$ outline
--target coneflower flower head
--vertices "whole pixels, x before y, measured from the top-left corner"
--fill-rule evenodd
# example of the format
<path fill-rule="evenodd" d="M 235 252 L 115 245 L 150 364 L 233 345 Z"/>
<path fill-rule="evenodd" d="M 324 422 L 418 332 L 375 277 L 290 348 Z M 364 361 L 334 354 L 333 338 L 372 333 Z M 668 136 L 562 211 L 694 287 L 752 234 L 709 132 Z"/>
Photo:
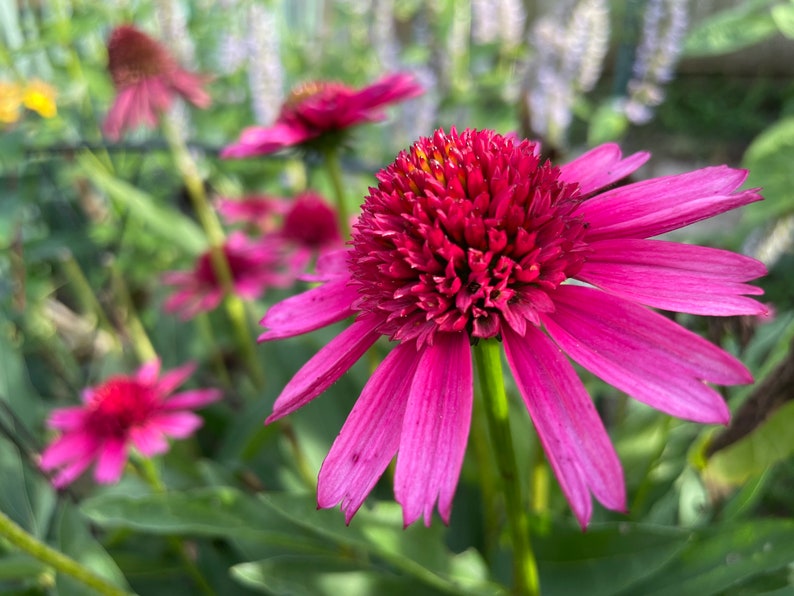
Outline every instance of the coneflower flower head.
<path fill-rule="evenodd" d="M 737 191 L 747 172 L 718 167 L 607 189 L 639 168 L 650 156 L 643 152 L 623 158 L 617 145 L 605 144 L 560 167 L 541 159 L 539 144 L 483 130 L 452 131 L 421 139 L 378 174 L 354 226 L 348 258 L 327 256 L 319 269 L 322 285 L 273 306 L 265 316 L 263 340 L 291 337 L 357 315 L 357 319 L 300 369 L 278 397 L 268 423 L 294 411 L 327 389 L 382 335 L 398 342 L 371 376 L 320 470 L 317 503 L 324 508 L 340 503 L 349 522 L 396 453 L 394 491 L 408 525 L 420 517 L 429 525 L 436 502 L 443 520 L 448 520 L 468 438 L 473 398 L 472 342 L 502 340 L 508 363 L 550 463 L 578 520 L 585 526 L 592 513 L 591 495 L 610 509 L 625 511 L 625 491 L 620 463 L 586 390 L 566 356 L 632 397 L 672 415 L 705 423 L 725 423 L 730 415 L 723 399 L 707 382 L 729 385 L 751 382 L 749 371 L 729 354 L 645 306 L 708 315 L 762 314 L 766 307 L 748 296 L 763 293 L 745 282 L 764 274 L 765 266 L 753 259 L 722 250 L 647 239 L 760 199 L 755 190 Z"/>
<path fill-rule="evenodd" d="M 207 108 L 212 101 L 203 87 L 207 78 L 182 69 L 166 48 L 149 36 L 133 27 L 125 25 L 114 29 L 108 42 L 108 66 L 117 94 L 103 127 L 105 133 L 112 139 L 118 139 L 124 132 L 142 124 L 154 128 L 157 124 L 160 114 L 169 109 L 175 97 L 179 96 L 200 108 Z"/>
<path fill-rule="evenodd" d="M 155 360 L 143 365 L 134 375 L 116 375 L 97 386 L 83 390 L 83 405 L 54 410 L 48 420 L 48 426 L 60 432 L 60 436 L 55 439 L 42 454 L 40 465 L 44 471 L 58 470 L 53 482 L 56 487 L 63 487 L 75 480 L 95 461 L 94 479 L 99 483 L 111 483 L 120 480 L 130 449 L 134 447 L 142 455 L 148 457 L 165 452 L 168 448 L 167 437 L 186 438 L 202 425 L 201 417 L 190 411 L 221 399 L 221 392 L 215 389 L 188 390 L 172 395 L 177 388 L 185 382 L 196 368 L 192 363 L 160 375 L 160 360 Z"/>
<path fill-rule="evenodd" d="M 247 238 L 241 231 L 234 231 L 221 248 L 227 262 L 232 279 L 234 292 L 243 299 L 252 300 L 261 297 L 268 288 L 288 286 L 294 278 L 287 273 L 279 247 L 271 243 L 266 244 Z M 224 295 L 224 289 L 216 274 L 210 251 L 199 255 L 192 270 L 188 271 L 168 271 L 163 276 L 163 283 L 176 287 L 174 293 L 165 300 L 164 307 L 165 312 L 178 314 L 182 319 L 187 320 L 202 312 L 212 310 L 219 305 Z"/>
<path fill-rule="evenodd" d="M 288 96 L 275 123 L 269 127 L 251 127 L 243 131 L 238 142 L 225 148 L 221 157 L 238 158 L 272 153 L 289 147 L 298 146 L 314 149 L 333 148 L 342 143 L 346 129 L 359 124 L 379 120 L 384 117 L 383 109 L 386 105 L 414 97 L 421 93 L 422 89 L 411 75 L 404 73 L 396 73 L 385 77 L 359 90 L 334 81 L 310 81 L 295 87 Z"/>

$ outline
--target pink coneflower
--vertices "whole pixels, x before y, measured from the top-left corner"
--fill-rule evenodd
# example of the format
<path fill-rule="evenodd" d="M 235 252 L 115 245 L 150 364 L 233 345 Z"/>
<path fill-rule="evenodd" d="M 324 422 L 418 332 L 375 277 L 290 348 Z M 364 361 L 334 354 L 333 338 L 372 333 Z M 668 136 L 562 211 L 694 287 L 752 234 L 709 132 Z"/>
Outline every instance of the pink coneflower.
<path fill-rule="evenodd" d="M 125 132 L 141 124 L 154 128 L 157 124 L 160 113 L 167 111 L 177 95 L 200 108 L 207 108 L 212 101 L 203 87 L 208 78 L 183 70 L 165 47 L 147 35 L 131 26 L 118 26 L 111 34 L 108 44 L 109 69 L 117 94 L 102 128 L 109 138 L 116 140 Z"/>
<path fill-rule="evenodd" d="M 193 372 L 196 366 L 189 364 L 160 375 L 160 360 L 155 360 L 144 365 L 133 376 L 119 375 L 110 378 L 98 386 L 83 390 L 83 406 L 54 409 L 48 420 L 48 426 L 59 431 L 61 435 L 42 453 L 40 465 L 44 471 L 59 470 L 52 483 L 59 488 L 74 482 L 95 460 L 94 478 L 99 483 L 113 483 L 120 479 L 130 448 L 134 447 L 142 456 L 149 457 L 168 451 L 167 437 L 185 439 L 201 426 L 203 420 L 191 410 L 204 406 L 221 398 L 221 392 L 215 389 L 190 390 L 171 395 Z"/>
<path fill-rule="evenodd" d="M 293 278 L 282 270 L 282 256 L 275 246 L 250 240 L 240 231 L 231 234 L 224 245 L 223 250 L 227 260 L 236 294 L 243 299 L 252 300 L 258 298 L 270 287 L 282 287 L 290 284 Z M 211 310 L 219 305 L 224 295 L 224 290 L 216 275 L 209 250 L 199 256 L 193 271 L 170 271 L 163 275 L 164 283 L 176 286 L 177 290 L 164 303 L 165 312 L 176 313 L 185 320 L 193 317 L 200 312 Z"/>
<path fill-rule="evenodd" d="M 371 376 L 321 468 L 318 485 L 318 506 L 331 507 L 340 502 L 349 522 L 394 456 L 398 453 L 393 487 L 407 525 L 422 516 L 429 525 L 436 502 L 442 517 L 447 522 L 467 443 L 472 405 L 472 342 L 497 339 L 503 342 L 507 360 L 550 463 L 578 520 L 585 526 L 592 512 L 591 494 L 609 509 L 625 511 L 625 492 L 621 466 L 591 400 L 564 353 L 597 376 L 644 403 L 675 416 L 704 423 L 726 423 L 730 414 L 721 396 L 707 382 L 728 385 L 752 382 L 750 373 L 734 357 L 645 306 L 698 314 L 726 315 L 763 313 L 765 306 L 746 296 L 763 293 L 745 282 L 766 273 L 760 261 L 722 250 L 647 239 L 760 199 L 755 190 L 737 191 L 747 172 L 722 166 L 605 189 L 639 168 L 650 156 L 641 152 L 623 159 L 616 144 L 601 145 L 562 167 L 540 160 L 538 143 L 507 138 L 491 131 L 454 130 L 419 140 L 377 176 L 354 229 L 347 263 L 326 268 L 324 284 L 273 306 L 264 318 L 264 340 L 295 336 L 357 314 L 356 321 L 317 353 L 290 381 L 276 401 L 268 423 L 293 412 L 327 389 L 382 335 L 398 343 Z"/>
<path fill-rule="evenodd" d="M 264 242 L 275 242 L 285 254 L 286 261 L 291 271 L 297 275 L 302 273 L 312 258 L 342 247 L 343 241 L 339 229 L 338 218 L 334 209 L 327 204 L 318 193 L 307 191 L 296 196 L 292 204 L 285 215 L 280 229 L 269 236 Z"/>
<path fill-rule="evenodd" d="M 293 146 L 329 142 L 332 146 L 339 142 L 338 135 L 352 126 L 382 119 L 384 115 L 382 109 L 386 105 L 414 97 L 422 93 L 423 89 L 408 73 L 395 73 L 384 77 L 363 89 L 356 90 L 337 82 L 308 82 L 294 89 L 285 103 L 275 123 L 269 127 L 256 126 L 245 129 L 236 143 L 224 149 L 220 156 L 227 158 L 240 158 L 272 153 Z"/>

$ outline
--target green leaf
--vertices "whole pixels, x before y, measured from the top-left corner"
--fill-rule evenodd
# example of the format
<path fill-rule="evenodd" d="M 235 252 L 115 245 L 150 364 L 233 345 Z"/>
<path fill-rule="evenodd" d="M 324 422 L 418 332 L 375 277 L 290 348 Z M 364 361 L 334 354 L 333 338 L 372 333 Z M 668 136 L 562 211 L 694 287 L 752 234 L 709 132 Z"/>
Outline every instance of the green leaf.
<path fill-rule="evenodd" d="M 368 596 L 374 594 L 385 596 L 399 596 L 412 593 L 428 594 L 426 586 L 418 585 L 409 578 L 399 577 L 381 569 L 361 570 L 361 563 L 352 560 L 335 557 L 281 556 L 260 561 L 240 564 L 231 568 L 232 576 L 246 586 L 268 594 L 291 596 L 336 596 L 340 594 L 347 596 Z"/>
<path fill-rule="evenodd" d="M 718 13 L 690 31 L 684 46 L 684 55 L 688 57 L 705 56 L 726 54 L 760 42 L 777 34 L 778 29 L 767 6 L 775 0 L 755 0 Z"/>
<path fill-rule="evenodd" d="M 487 572 L 483 561 L 472 551 L 454 555 L 448 551 L 443 540 L 443 528 L 438 523 L 429 528 L 416 524 L 403 529 L 402 511 L 398 504 L 390 502 L 378 502 L 373 507 L 359 511 L 350 526 L 345 525 L 343 516 L 337 511 L 316 511 L 314 496 L 297 499 L 295 495 L 281 494 L 262 495 L 262 501 L 271 508 L 301 527 L 312 530 L 344 546 L 362 548 L 388 562 L 401 571 L 414 577 L 435 589 L 456 594 L 498 594 L 503 592 L 502 586 L 486 581 Z"/>
<path fill-rule="evenodd" d="M 175 209 L 165 205 L 158 204 L 155 198 L 143 191 L 112 175 L 96 157 L 89 153 L 83 153 L 78 158 L 78 163 L 84 172 L 96 186 L 111 196 L 114 201 L 128 209 L 132 215 L 138 218 L 170 244 L 178 246 L 190 254 L 195 255 L 206 249 L 206 240 L 201 228 L 190 219 Z"/>
<path fill-rule="evenodd" d="M 587 586 L 586 592 L 588 596 L 613 595 L 625 589 L 662 568 L 684 549 L 689 539 L 689 533 L 674 529 L 621 523 L 590 526 L 587 530 L 554 528 L 547 536 L 533 538 L 533 545 L 538 561 L 541 585 L 544 593 L 559 595 L 578 595 L 583 593 L 583 586 Z"/>
<path fill-rule="evenodd" d="M 59 550 L 113 584 L 123 589 L 130 590 L 124 576 L 113 559 L 94 537 L 76 508 L 69 504 L 64 505 L 57 528 L 57 539 Z M 71 595 L 80 596 L 86 594 L 86 586 L 63 574 L 57 574 L 57 587 L 59 596 L 67 596 Z"/>
<path fill-rule="evenodd" d="M 794 434 L 790 430 L 794 425 L 794 402 L 789 401 L 777 409 L 761 424 L 748 435 L 728 447 L 717 452 L 711 457 L 702 473 L 705 479 L 710 482 L 735 487 L 741 486 L 751 478 L 759 476 L 772 465 L 789 457 L 794 451 Z"/>
<path fill-rule="evenodd" d="M 751 205 L 745 208 L 745 218 L 750 225 L 759 225 L 794 211 L 794 201 L 792 201 L 792 191 L 794 185 L 794 117 L 787 117 L 770 126 L 751 143 L 744 156 L 742 166 L 751 170 L 747 183 L 751 186 L 761 186 L 765 200 Z"/>
<path fill-rule="evenodd" d="M 787 37 L 794 39 L 794 3 L 790 2 L 789 4 L 773 6 L 771 10 L 772 17 L 780 32 Z"/>
<path fill-rule="evenodd" d="M 24 554 L 10 554 L 0 558 L 0 581 L 33 579 L 37 578 L 43 574 L 48 573 L 50 568 L 46 565 L 36 559 Z"/>
<path fill-rule="evenodd" d="M 211 487 L 179 492 L 133 496 L 121 494 L 105 494 L 88 499 L 82 503 L 81 510 L 85 516 L 103 528 L 121 528 L 149 534 L 191 536 L 248 540 L 260 543 L 275 545 L 301 552 L 327 552 L 322 543 L 313 539 L 310 533 L 300 532 L 263 507 L 260 500 L 229 487 Z"/>
<path fill-rule="evenodd" d="M 794 522 L 786 519 L 760 521 L 712 528 L 697 533 L 684 552 L 668 565 L 646 580 L 634 584 L 620 593 L 626 596 L 641 594 L 645 596 L 708 596 L 714 594 L 722 594 L 726 590 L 751 578 L 776 571 L 790 563 L 794 558 Z"/>
<path fill-rule="evenodd" d="M 589 123 L 587 142 L 589 146 L 595 146 L 607 142 L 619 140 L 627 131 L 629 124 L 628 120 L 622 110 L 618 109 L 611 101 L 598 107 L 598 108 L 592 116 Z"/>

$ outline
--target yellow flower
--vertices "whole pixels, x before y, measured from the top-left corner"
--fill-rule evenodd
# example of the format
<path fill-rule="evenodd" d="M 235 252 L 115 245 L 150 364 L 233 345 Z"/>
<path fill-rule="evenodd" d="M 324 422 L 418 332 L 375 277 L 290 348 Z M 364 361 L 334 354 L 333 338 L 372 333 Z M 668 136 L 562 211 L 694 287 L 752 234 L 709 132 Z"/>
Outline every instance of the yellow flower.
<path fill-rule="evenodd" d="M 8 124 L 12 124 L 18 121 L 20 117 L 20 109 L 22 101 L 22 88 L 17 84 L 0 81 L 0 123 Z"/>
<path fill-rule="evenodd" d="M 24 91 L 23 102 L 26 108 L 36 112 L 42 117 L 47 118 L 52 118 L 57 115 L 57 111 L 55 99 L 56 95 L 56 90 L 51 86 L 39 80 L 32 80 L 26 86 Z"/>

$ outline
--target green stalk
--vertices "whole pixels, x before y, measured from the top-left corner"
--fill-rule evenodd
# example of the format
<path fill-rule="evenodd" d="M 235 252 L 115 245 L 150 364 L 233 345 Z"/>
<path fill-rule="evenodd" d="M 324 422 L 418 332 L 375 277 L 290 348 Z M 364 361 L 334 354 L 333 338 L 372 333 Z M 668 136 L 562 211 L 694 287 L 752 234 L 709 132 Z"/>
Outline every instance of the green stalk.
<path fill-rule="evenodd" d="M 210 257 L 214 272 L 224 292 L 224 305 L 227 315 L 231 322 L 237 346 L 244 358 L 252 381 L 258 389 L 263 389 L 265 381 L 264 376 L 257 364 L 243 301 L 235 293 L 232 273 L 223 248 L 225 237 L 224 231 L 208 199 L 200 173 L 179 130 L 165 113 L 161 118 L 163 132 L 174 157 L 196 214 L 210 244 Z"/>
<path fill-rule="evenodd" d="M 132 341 L 134 351 L 141 363 L 149 362 L 157 358 L 157 353 L 139 317 L 123 275 L 119 269 L 117 263 L 114 259 L 110 264 L 111 281 L 114 293 L 120 303 L 120 307 L 124 310 L 123 323 Z"/>
<path fill-rule="evenodd" d="M 29 533 L 0 511 L 0 535 L 12 544 L 58 572 L 68 575 L 97 593 L 108 596 L 126 596 L 127 592 L 110 583 L 73 559 L 43 543 Z"/>
<path fill-rule="evenodd" d="M 178 536 L 169 536 L 168 541 L 170 546 L 179 556 L 188 574 L 202 593 L 212 596 L 215 592 L 187 551 L 184 542 Z M 140 457 L 136 457 L 135 462 L 141 475 L 147 482 L 156 494 L 164 494 L 168 491 L 161 479 L 156 466 L 150 458 Z"/>
<path fill-rule="evenodd" d="M 337 149 L 327 149 L 323 154 L 326 167 L 334 192 L 334 198 L 336 206 L 340 232 L 344 238 L 349 238 L 350 234 L 350 219 L 345 196 L 343 179 L 339 155 Z"/>
<path fill-rule="evenodd" d="M 474 355 L 494 451 L 500 475 L 513 551 L 514 592 L 521 596 L 537 596 L 539 592 L 539 580 L 537 567 L 529 536 L 529 518 L 523 503 L 518 469 L 514 451 L 509 421 L 509 408 L 503 380 L 500 343 L 493 339 L 478 342 L 474 349 Z"/>

